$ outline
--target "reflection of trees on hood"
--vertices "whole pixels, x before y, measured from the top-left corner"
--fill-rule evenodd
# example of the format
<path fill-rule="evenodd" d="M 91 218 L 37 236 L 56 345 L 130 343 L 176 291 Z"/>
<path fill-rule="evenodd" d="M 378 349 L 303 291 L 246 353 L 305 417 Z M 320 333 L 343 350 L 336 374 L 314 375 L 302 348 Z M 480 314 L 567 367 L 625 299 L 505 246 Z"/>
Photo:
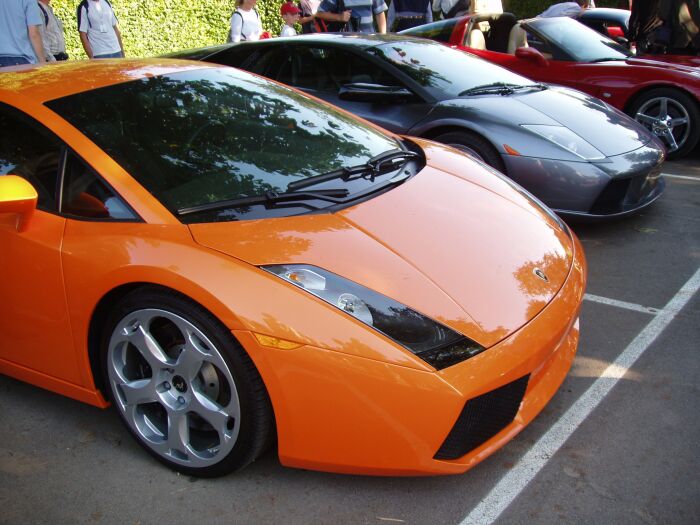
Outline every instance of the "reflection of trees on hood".
<path fill-rule="evenodd" d="M 253 77 L 234 78 L 230 73 L 196 71 L 182 75 L 152 77 L 73 96 L 52 103 L 60 113 L 82 130 L 153 193 L 170 206 L 176 207 L 284 189 L 287 183 L 284 178 L 306 176 L 338 168 L 349 161 L 362 162 L 374 154 L 368 146 L 383 136 L 372 128 L 359 124 L 349 116 L 312 102 L 294 91 Z"/>

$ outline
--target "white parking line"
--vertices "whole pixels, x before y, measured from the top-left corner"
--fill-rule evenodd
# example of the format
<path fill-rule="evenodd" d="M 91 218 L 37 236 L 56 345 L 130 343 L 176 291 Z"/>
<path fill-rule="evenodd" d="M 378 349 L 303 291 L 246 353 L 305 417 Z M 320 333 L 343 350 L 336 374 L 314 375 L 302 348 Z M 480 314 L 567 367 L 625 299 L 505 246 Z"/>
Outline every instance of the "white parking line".
<path fill-rule="evenodd" d="M 630 310 L 650 314 L 657 314 L 661 310 L 654 308 L 608 298 L 586 293 L 583 299 L 593 302 Z"/>
<path fill-rule="evenodd" d="M 485 525 L 493 523 L 520 494 L 581 424 L 601 402 L 617 383 L 671 322 L 677 314 L 700 288 L 700 267 L 691 278 L 658 314 L 654 317 L 617 358 L 588 389 L 518 462 L 491 490 L 473 510 L 462 520 L 461 525 Z"/>
<path fill-rule="evenodd" d="M 669 178 L 687 180 L 696 182 L 700 182 L 700 177 L 696 177 L 679 175 L 663 173 L 662 175 L 665 177 Z"/>

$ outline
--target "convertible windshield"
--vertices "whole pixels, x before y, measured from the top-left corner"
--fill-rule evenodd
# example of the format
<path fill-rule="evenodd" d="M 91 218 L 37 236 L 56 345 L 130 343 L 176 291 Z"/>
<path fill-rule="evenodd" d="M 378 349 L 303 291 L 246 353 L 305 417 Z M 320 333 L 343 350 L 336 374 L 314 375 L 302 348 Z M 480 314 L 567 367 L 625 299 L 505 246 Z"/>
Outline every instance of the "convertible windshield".
<path fill-rule="evenodd" d="M 361 165 L 379 154 L 402 148 L 396 140 L 339 111 L 311 100 L 287 88 L 237 70 L 226 68 L 207 68 L 141 79 L 94 90 L 51 101 L 47 105 L 80 130 L 108 154 L 172 212 L 204 205 L 287 191 L 290 183 L 349 166 Z M 195 220 L 229 220 L 241 217 L 245 210 L 235 213 L 220 211 L 211 216 L 197 215 Z"/>
<path fill-rule="evenodd" d="M 438 100 L 457 97 L 462 93 L 479 86 L 498 84 L 505 84 L 518 86 L 534 84 L 530 80 L 473 56 L 432 41 L 400 41 L 381 45 L 371 49 L 374 54 L 398 68 L 427 90 Z"/>
<path fill-rule="evenodd" d="M 528 21 L 528 26 L 554 45 L 559 48 L 574 61 L 581 62 L 600 62 L 608 60 L 624 60 L 632 54 L 623 46 L 590 28 L 568 17 L 557 17 L 536 19 Z"/>

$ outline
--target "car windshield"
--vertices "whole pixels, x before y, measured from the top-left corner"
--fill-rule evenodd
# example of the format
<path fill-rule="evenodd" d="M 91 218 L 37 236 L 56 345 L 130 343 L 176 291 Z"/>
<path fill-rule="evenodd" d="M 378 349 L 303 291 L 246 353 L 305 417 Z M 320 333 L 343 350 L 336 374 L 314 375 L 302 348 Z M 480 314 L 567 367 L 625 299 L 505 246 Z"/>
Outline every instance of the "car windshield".
<path fill-rule="evenodd" d="M 428 24 L 418 26 L 399 32 L 402 35 L 408 35 L 425 38 L 441 42 L 448 43 L 456 25 L 465 22 L 460 18 L 452 18 Z"/>
<path fill-rule="evenodd" d="M 567 55 L 577 62 L 600 62 L 608 60 L 624 60 L 632 54 L 623 46 L 590 28 L 568 17 L 556 17 L 530 20 L 527 25 L 544 38 L 558 47 Z"/>
<path fill-rule="evenodd" d="M 456 50 L 438 43 L 427 41 L 402 41 L 388 43 L 371 48 L 369 52 L 392 64 L 413 79 L 437 99 L 454 98 L 471 89 L 483 86 L 498 84 L 505 84 L 518 86 L 535 84 L 530 80 L 498 66 L 487 62 L 465 52 Z"/>
<path fill-rule="evenodd" d="M 173 213 L 207 204 L 287 191 L 290 183 L 344 167 L 362 164 L 381 153 L 402 147 L 396 140 L 340 111 L 312 100 L 288 88 L 231 68 L 206 68 L 150 77 L 85 92 L 48 102 L 47 106 L 71 123 L 106 152 Z M 241 217 L 242 211 L 234 213 L 218 210 L 214 214 L 184 219 L 188 222 L 210 220 L 232 220 Z"/>

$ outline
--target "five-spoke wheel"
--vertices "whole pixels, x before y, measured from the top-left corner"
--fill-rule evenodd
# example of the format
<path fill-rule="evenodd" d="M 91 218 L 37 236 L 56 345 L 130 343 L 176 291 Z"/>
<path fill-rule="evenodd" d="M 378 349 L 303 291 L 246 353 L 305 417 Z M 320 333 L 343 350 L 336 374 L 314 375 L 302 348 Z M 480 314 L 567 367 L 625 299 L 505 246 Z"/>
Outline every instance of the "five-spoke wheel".
<path fill-rule="evenodd" d="M 695 101 L 685 94 L 677 90 L 665 88 L 657 88 L 646 93 L 636 101 L 631 110 L 630 114 L 663 141 L 667 148 L 670 158 L 678 158 L 683 156 L 695 147 L 700 136 L 700 112 Z"/>
<path fill-rule="evenodd" d="M 128 428 L 141 444 L 156 457 L 181 471 L 198 475 L 219 475 L 243 466 L 254 459 L 263 449 L 270 432 L 272 418 L 267 397 L 261 380 L 248 356 L 227 331 L 207 312 L 200 307 L 173 293 L 156 289 L 148 293 L 131 294 L 122 300 L 113 317 L 105 348 L 104 371 L 113 402 Z"/>

